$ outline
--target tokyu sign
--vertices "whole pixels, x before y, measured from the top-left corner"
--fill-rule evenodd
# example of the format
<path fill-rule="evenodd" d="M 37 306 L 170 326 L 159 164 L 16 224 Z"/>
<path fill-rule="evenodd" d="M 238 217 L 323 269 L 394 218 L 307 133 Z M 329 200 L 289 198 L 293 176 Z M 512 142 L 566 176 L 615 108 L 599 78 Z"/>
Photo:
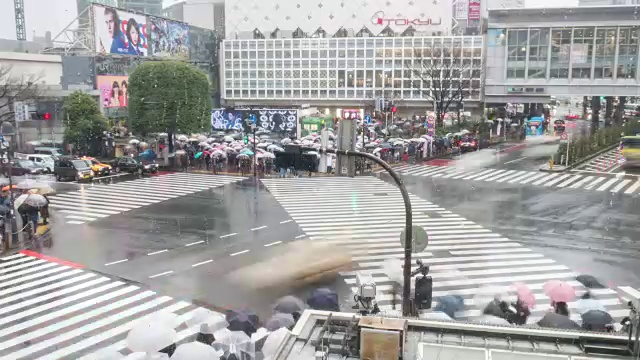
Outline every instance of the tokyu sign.
<path fill-rule="evenodd" d="M 372 16 L 371 20 L 372 24 L 386 26 L 394 25 L 399 26 L 406 26 L 410 25 L 415 26 L 436 26 L 442 24 L 442 18 L 433 19 L 431 18 L 416 18 L 394 17 L 386 17 L 384 11 L 378 11 Z"/>

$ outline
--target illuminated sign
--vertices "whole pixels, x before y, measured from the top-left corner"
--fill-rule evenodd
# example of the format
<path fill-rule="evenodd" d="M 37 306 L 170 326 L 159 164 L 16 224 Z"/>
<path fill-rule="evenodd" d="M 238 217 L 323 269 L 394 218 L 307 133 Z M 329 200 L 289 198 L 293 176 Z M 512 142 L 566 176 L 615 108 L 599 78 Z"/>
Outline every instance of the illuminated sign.
<path fill-rule="evenodd" d="M 412 25 L 415 26 L 421 26 L 442 25 L 442 18 L 439 18 L 436 20 L 429 18 L 413 18 L 415 19 L 401 17 L 391 18 L 385 17 L 384 11 L 378 11 L 371 17 L 371 22 L 376 25 L 384 25 L 391 26 L 389 25 L 404 26 Z"/>

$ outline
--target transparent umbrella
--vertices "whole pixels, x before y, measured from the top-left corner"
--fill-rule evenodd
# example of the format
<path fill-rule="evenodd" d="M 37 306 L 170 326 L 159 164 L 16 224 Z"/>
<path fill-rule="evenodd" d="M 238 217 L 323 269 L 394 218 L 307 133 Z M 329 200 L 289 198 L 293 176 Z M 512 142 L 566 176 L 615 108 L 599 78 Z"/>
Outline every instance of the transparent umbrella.
<path fill-rule="evenodd" d="M 224 354 L 222 351 L 216 350 L 212 347 L 198 342 L 193 342 L 189 343 L 183 344 L 177 347 L 174 353 L 171 357 L 172 360 L 189 360 L 212 359 L 218 359 Z"/>
<path fill-rule="evenodd" d="M 226 328 L 229 324 L 226 319 L 226 315 L 218 312 L 213 311 L 203 308 L 198 308 L 194 313 L 190 319 L 185 322 L 188 327 L 195 329 L 199 329 L 201 324 L 207 324 L 208 329 L 211 333 L 215 333 Z"/>
<path fill-rule="evenodd" d="M 30 179 L 28 179 L 18 183 L 16 187 L 19 189 L 27 190 L 28 189 L 36 189 L 40 188 L 49 187 L 49 185 L 45 183 L 43 183 Z"/>
<path fill-rule="evenodd" d="M 46 198 L 42 195 L 36 194 L 29 194 L 24 201 L 25 204 L 35 207 L 41 207 L 46 206 L 48 202 Z"/>
<path fill-rule="evenodd" d="M 129 332 L 126 339 L 127 346 L 131 351 L 149 353 L 155 353 L 171 345 L 176 341 L 177 335 L 175 330 L 161 323 L 158 323 L 143 321 L 134 326 Z"/>
<path fill-rule="evenodd" d="M 275 354 L 281 343 L 290 335 L 290 331 L 285 328 L 281 328 L 268 335 L 262 347 L 262 352 L 265 358 L 272 358 Z"/>

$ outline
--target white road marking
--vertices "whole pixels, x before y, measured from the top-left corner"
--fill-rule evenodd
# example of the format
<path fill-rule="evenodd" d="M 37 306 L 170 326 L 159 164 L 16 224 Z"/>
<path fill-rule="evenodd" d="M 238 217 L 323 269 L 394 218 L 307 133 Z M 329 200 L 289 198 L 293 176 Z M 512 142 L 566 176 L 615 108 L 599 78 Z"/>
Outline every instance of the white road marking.
<path fill-rule="evenodd" d="M 616 193 L 620 191 L 623 188 L 629 183 L 632 181 L 629 179 L 625 179 L 619 184 L 617 186 L 610 190 L 611 192 Z"/>
<path fill-rule="evenodd" d="M 604 191 L 610 187 L 620 179 L 614 178 L 612 179 L 611 179 L 596 189 L 596 191 Z"/>
<path fill-rule="evenodd" d="M 503 163 L 505 164 L 509 164 L 514 163 L 525 159 L 528 157 L 523 157 L 510 161 Z"/>
<path fill-rule="evenodd" d="M 215 260 L 209 259 L 211 260 L 208 260 L 198 263 L 192 265 L 192 267 L 195 267 L 206 264 L 213 262 Z"/>
<path fill-rule="evenodd" d="M 167 249 L 163 249 L 165 250 L 156 251 L 156 252 L 149 253 L 146 255 L 150 256 L 166 252 L 169 250 Z"/>
<path fill-rule="evenodd" d="M 280 224 L 284 224 L 294 221 L 291 219 L 287 220 L 285 220 L 280 222 Z"/>
<path fill-rule="evenodd" d="M 149 279 L 154 278 L 167 275 L 171 274 L 175 271 L 168 271 L 160 273 L 159 273 L 148 277 L 151 278 Z"/>
<path fill-rule="evenodd" d="M 232 233 L 228 234 L 225 235 L 219 237 L 222 238 L 220 239 L 224 238 L 237 235 L 237 233 Z"/>
<path fill-rule="evenodd" d="M 185 247 L 187 247 L 203 243 L 206 241 L 198 241 L 196 242 L 190 243 L 185 245 Z"/>
<path fill-rule="evenodd" d="M 266 228 L 268 226 L 264 225 L 266 226 L 255 227 L 257 228 L 252 228 L 251 231 L 255 231 Z"/>
<path fill-rule="evenodd" d="M 637 190 L 640 185 L 640 180 L 638 180 L 623 193 L 628 194 L 630 194 Z"/>
<path fill-rule="evenodd" d="M 248 248 L 247 250 L 240 251 L 235 253 L 230 254 L 230 256 L 233 256 L 231 257 L 235 256 L 249 252 Z"/>
<path fill-rule="evenodd" d="M 268 247 L 282 243 L 282 241 L 277 241 L 267 244 L 265 244 L 264 247 Z"/>
<path fill-rule="evenodd" d="M 121 263 L 126 262 L 129 260 L 127 259 L 123 259 L 121 260 L 120 260 L 104 264 L 104 266 L 109 266 Z"/>
<path fill-rule="evenodd" d="M 68 221 L 65 223 L 72 224 L 83 224 L 86 222 L 82 221 L 78 221 L 72 220 L 73 221 Z"/>
<path fill-rule="evenodd" d="M 301 234 L 303 235 L 299 235 L 294 238 L 297 239 L 302 238 L 308 236 L 305 234 Z"/>

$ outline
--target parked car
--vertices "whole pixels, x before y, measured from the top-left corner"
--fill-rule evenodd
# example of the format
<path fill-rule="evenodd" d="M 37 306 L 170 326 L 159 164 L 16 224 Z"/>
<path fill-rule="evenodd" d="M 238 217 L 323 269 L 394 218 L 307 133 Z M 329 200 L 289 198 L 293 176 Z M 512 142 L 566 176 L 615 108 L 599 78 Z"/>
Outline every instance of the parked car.
<path fill-rule="evenodd" d="M 118 157 L 111 162 L 111 165 L 115 173 L 127 172 L 128 173 L 135 173 L 142 174 L 144 171 L 144 167 L 141 162 L 131 157 Z"/>
<path fill-rule="evenodd" d="M 87 156 L 80 158 L 83 160 L 87 161 L 92 170 L 96 176 L 105 176 L 110 174 L 112 169 L 111 165 L 105 164 L 92 157 L 88 157 Z"/>
<path fill-rule="evenodd" d="M 33 175 L 39 175 L 44 174 L 48 172 L 47 168 L 37 164 L 30 160 L 20 159 L 16 159 L 11 161 L 11 165 L 9 170 L 9 163 L 3 164 L 3 173 L 7 176 L 10 172 L 12 176 Z"/>
<path fill-rule="evenodd" d="M 53 173 L 55 164 L 55 161 L 53 156 L 44 154 L 27 154 L 27 159 L 32 161 L 37 165 L 44 167 L 47 171 L 49 173 Z"/>
<path fill-rule="evenodd" d="M 58 158 L 55 162 L 54 171 L 57 180 L 61 181 L 65 179 L 73 179 L 77 181 L 86 180 L 92 180 L 95 174 L 85 160 L 77 159 L 70 157 L 63 157 Z"/>
<path fill-rule="evenodd" d="M 64 154 L 63 150 L 58 148 L 52 147 L 38 147 L 34 149 L 34 153 L 37 154 L 52 155 L 54 158 L 59 157 L 64 155 Z"/>

